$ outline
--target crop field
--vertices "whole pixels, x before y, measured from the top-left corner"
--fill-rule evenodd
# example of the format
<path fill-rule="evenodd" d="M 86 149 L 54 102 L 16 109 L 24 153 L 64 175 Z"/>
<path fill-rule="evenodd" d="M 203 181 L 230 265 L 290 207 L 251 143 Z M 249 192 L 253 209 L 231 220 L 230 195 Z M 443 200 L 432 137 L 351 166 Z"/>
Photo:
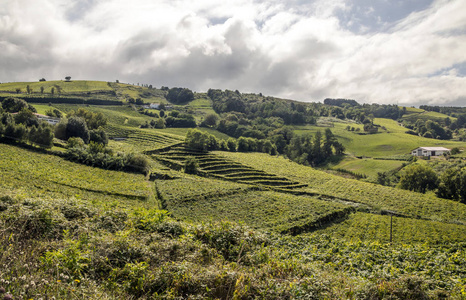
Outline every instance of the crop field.
<path fill-rule="evenodd" d="M 294 182 L 286 178 L 282 177 L 249 167 L 241 164 L 210 153 L 188 149 L 182 146 L 178 146 L 162 152 L 153 155 L 154 158 L 171 166 L 181 169 L 186 161 L 187 157 L 191 156 L 195 157 L 199 165 L 200 174 L 204 174 L 208 176 L 240 183 L 250 184 L 268 188 L 283 190 L 291 190 L 297 188 L 301 188 L 307 186 L 298 182 Z"/>
<path fill-rule="evenodd" d="M 407 218 L 393 217 L 392 224 L 392 230 L 393 242 L 406 244 L 417 243 L 442 243 L 461 242 L 465 240 L 466 236 L 466 225 L 447 224 L 439 222 Z M 356 241 L 359 240 L 372 240 L 382 242 L 389 242 L 390 238 L 390 216 L 386 215 L 378 215 L 358 212 L 350 215 L 348 219 L 328 227 L 320 231 L 333 237 Z"/>
<path fill-rule="evenodd" d="M 199 127 L 198 129 L 203 132 L 207 132 L 213 135 L 218 139 L 222 139 L 226 140 L 231 137 L 227 135 L 216 130 L 211 128 Z M 181 136 L 183 139 L 186 135 L 186 134 L 190 128 L 166 128 L 161 131 L 168 133 Z"/>
<path fill-rule="evenodd" d="M 437 287 L 443 290 L 450 290 L 454 288 L 465 290 L 465 273 L 466 253 L 464 249 L 464 242 L 456 244 L 434 245 L 426 243 L 420 243 L 406 244 L 402 243 L 391 245 L 389 243 L 369 240 L 363 241 L 358 239 L 351 241 L 319 233 L 313 233 L 292 237 L 284 237 L 277 241 L 277 245 L 282 245 L 282 258 L 298 257 L 306 262 L 317 262 L 331 270 L 339 270 L 359 278 L 376 277 L 381 286 L 379 290 L 382 293 L 388 289 L 386 281 L 395 278 L 401 278 L 415 275 L 426 279 L 432 288 Z M 464 299 L 465 293 L 452 298 L 455 299 Z"/>
<path fill-rule="evenodd" d="M 175 203 L 189 203 L 189 205 L 201 199 L 208 199 L 222 195 L 230 195 L 240 193 L 244 193 L 249 190 L 251 190 L 251 186 L 248 185 L 208 178 L 194 176 L 178 172 L 179 178 L 170 180 L 155 180 L 155 185 L 158 192 L 163 199 L 172 205 L 172 209 Z"/>
<path fill-rule="evenodd" d="M 200 198 L 195 201 L 190 202 L 179 200 L 175 197 L 167 201 L 167 207 L 176 216 L 191 221 L 228 220 L 238 222 L 243 222 L 249 226 L 286 233 L 299 233 L 314 229 L 332 220 L 344 217 L 353 209 L 343 204 L 324 201 L 309 197 L 298 196 L 268 191 L 250 191 L 231 195 L 208 198 Z"/>
<path fill-rule="evenodd" d="M 27 190 L 28 195 L 38 195 L 50 193 L 83 198 L 89 197 L 94 198 L 96 197 L 122 199 L 137 199 L 144 200 L 148 197 L 150 192 L 149 187 L 143 175 L 112 171 L 104 170 L 90 167 L 70 162 L 58 157 L 34 152 L 20 148 L 4 144 L 0 144 L 0 175 L 1 177 L 0 186 L 9 189 L 20 187 Z"/>
<path fill-rule="evenodd" d="M 351 157 L 347 157 L 340 162 L 337 166 L 332 168 L 342 168 L 359 174 L 363 174 L 367 176 L 368 181 L 372 182 L 376 180 L 378 172 L 384 172 L 393 170 L 402 167 L 403 163 L 406 163 L 406 161 L 396 160 L 387 160 L 363 159 L 359 159 Z"/>
<path fill-rule="evenodd" d="M 293 181 L 309 185 L 309 188 L 321 194 L 340 198 L 367 205 L 376 210 L 387 209 L 409 216 L 416 218 L 425 218 L 430 220 L 449 223 L 466 224 L 466 207 L 462 204 L 452 201 L 437 198 L 433 196 L 408 191 L 339 177 L 301 165 L 295 163 L 281 157 L 274 157 L 266 154 L 258 153 L 249 153 L 213 152 L 216 154 L 259 170 L 285 177 Z"/>

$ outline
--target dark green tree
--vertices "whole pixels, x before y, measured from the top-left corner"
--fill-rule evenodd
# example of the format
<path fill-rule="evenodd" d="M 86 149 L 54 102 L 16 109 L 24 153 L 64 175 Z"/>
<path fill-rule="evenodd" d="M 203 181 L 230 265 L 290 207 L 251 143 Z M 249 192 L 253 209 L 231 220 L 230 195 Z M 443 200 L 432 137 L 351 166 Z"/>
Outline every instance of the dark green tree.
<path fill-rule="evenodd" d="M 190 174 L 197 174 L 199 166 L 198 162 L 197 161 L 194 157 L 188 157 L 185 162 L 184 171 L 185 173 Z"/>
<path fill-rule="evenodd" d="M 424 193 L 429 190 L 433 190 L 437 188 L 438 184 L 438 177 L 434 170 L 430 166 L 418 164 L 411 164 L 403 169 L 402 172 L 399 184 L 400 188 L 417 192 Z"/>
<path fill-rule="evenodd" d="M 70 138 L 71 137 L 78 137 L 82 139 L 86 144 L 89 142 L 90 136 L 88 128 L 84 119 L 80 117 L 75 116 L 71 116 L 68 120 L 66 127 L 66 139 Z"/>

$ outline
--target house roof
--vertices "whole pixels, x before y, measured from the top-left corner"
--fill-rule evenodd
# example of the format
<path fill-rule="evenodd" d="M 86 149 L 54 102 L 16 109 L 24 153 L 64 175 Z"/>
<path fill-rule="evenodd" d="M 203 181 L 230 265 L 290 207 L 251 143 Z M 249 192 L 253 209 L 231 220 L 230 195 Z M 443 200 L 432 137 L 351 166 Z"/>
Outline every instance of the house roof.
<path fill-rule="evenodd" d="M 450 151 L 450 149 L 442 147 L 419 147 L 417 148 L 412 151 L 419 149 L 427 150 L 428 151 Z"/>

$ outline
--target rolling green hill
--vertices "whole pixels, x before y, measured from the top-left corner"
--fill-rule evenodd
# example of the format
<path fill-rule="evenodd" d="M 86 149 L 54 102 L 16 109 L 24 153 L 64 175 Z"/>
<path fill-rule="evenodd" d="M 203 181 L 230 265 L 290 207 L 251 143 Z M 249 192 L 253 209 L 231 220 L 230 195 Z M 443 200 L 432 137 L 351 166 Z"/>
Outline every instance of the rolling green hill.
<path fill-rule="evenodd" d="M 126 101 L 131 98 L 140 98 L 145 102 L 167 103 L 162 90 L 125 84 L 88 81 L 47 81 L 45 82 L 0 84 L 0 96 L 17 96 L 28 100 L 25 90 L 28 84 L 33 90 L 32 96 L 40 96 L 40 86 L 48 93 L 52 87 L 61 86 L 62 92 L 52 104 L 33 103 L 40 114 L 54 107 L 65 114 L 79 108 L 104 115 L 108 123 L 102 128 L 110 138 L 107 148 L 117 156 L 123 153 L 138 153 L 150 161 L 148 175 L 106 170 L 65 160 L 63 142 L 55 141 L 61 152 L 41 149 L 9 140 L 0 140 L 0 285 L 16 298 L 52 298 L 151 299 L 155 298 L 242 299 L 264 298 L 277 299 L 409 299 L 464 298 L 466 281 L 466 204 L 435 197 L 433 193 L 423 194 L 346 178 L 294 162 L 280 155 L 252 152 L 207 151 L 187 148 L 184 139 L 188 128 L 139 128 L 154 119 Z M 362 134 L 362 123 L 320 116 L 313 125 L 288 125 L 299 136 L 329 127 L 346 149 L 346 156 L 330 167 L 366 174 L 372 180 L 381 172 L 401 168 L 409 151 L 419 146 L 466 147 L 466 142 L 434 140 L 406 134 L 406 129 L 391 119 L 375 118 L 374 123 L 381 126 L 378 134 Z M 172 105 L 181 113 L 193 113 L 198 124 L 209 114 L 220 116 L 213 108 L 213 101 L 204 94 L 197 94 L 195 100 L 185 105 Z M 119 101 L 122 105 L 59 103 L 67 97 Z M 266 120 L 256 123 L 243 117 L 245 113 L 230 113 L 227 118 L 259 131 Z M 406 117 L 444 118 L 439 114 L 408 108 Z M 223 141 L 231 138 L 212 127 L 199 128 Z M 259 105 L 264 101 L 280 101 L 248 93 L 247 98 Z M 195 174 L 184 173 L 185 163 L 193 159 L 197 165 Z M 347 130 L 347 126 L 360 128 L 359 132 Z"/>

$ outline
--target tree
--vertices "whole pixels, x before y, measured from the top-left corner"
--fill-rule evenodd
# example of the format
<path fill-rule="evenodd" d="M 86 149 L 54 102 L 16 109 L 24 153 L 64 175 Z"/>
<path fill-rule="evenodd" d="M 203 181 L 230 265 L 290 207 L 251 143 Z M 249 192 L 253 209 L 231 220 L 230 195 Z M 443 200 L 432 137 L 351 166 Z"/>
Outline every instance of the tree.
<path fill-rule="evenodd" d="M 177 87 L 169 89 L 169 90 L 166 96 L 166 99 L 175 104 L 184 104 L 194 100 L 194 93 L 190 90 L 186 88 L 175 88 Z"/>
<path fill-rule="evenodd" d="M 42 85 L 40 88 L 41 94 L 45 93 L 44 92 L 44 88 Z"/>
<path fill-rule="evenodd" d="M 319 164 L 320 163 L 324 160 L 323 153 L 321 145 L 322 141 L 322 135 L 320 130 L 318 130 L 315 135 L 312 144 L 312 155 L 313 159 L 312 160 L 315 165 Z"/>
<path fill-rule="evenodd" d="M 237 145 L 236 140 L 232 138 L 229 138 L 227 141 L 227 147 L 229 151 L 234 152 L 236 151 Z"/>
<path fill-rule="evenodd" d="M 33 144 L 37 145 L 42 148 L 52 148 L 53 144 L 53 140 L 54 136 L 52 128 L 48 124 L 44 123 L 40 123 L 39 127 L 32 126 L 29 132 L 29 141 Z"/>
<path fill-rule="evenodd" d="M 107 123 L 107 119 L 101 112 L 97 113 L 94 113 L 85 109 L 81 108 L 80 107 L 77 111 L 71 110 L 67 115 L 68 118 L 74 116 L 80 117 L 84 119 L 86 122 L 87 127 L 92 130 L 93 129 L 97 129 L 97 128 L 105 126 Z"/>
<path fill-rule="evenodd" d="M 16 92 L 17 94 L 21 93 L 21 89 L 20 88 L 16 88 Z"/>
<path fill-rule="evenodd" d="M 108 143 L 108 137 L 105 131 L 101 128 L 97 129 L 94 129 L 89 131 L 90 138 L 90 142 L 99 143 L 97 144 L 107 145 Z"/>
<path fill-rule="evenodd" d="M 45 78 L 41 78 L 40 80 L 39 78 L 39 82 L 43 82 L 47 80 Z"/>
<path fill-rule="evenodd" d="M 83 118 L 75 116 L 71 116 L 68 120 L 66 128 L 66 139 L 70 138 L 71 137 L 80 137 L 86 144 L 88 143 L 90 138 L 90 134 L 85 120 Z"/>
<path fill-rule="evenodd" d="M 66 76 L 65 78 L 68 83 L 71 79 L 71 76 Z"/>
<path fill-rule="evenodd" d="M 51 89 L 51 94 L 54 95 L 55 89 L 53 86 Z"/>
<path fill-rule="evenodd" d="M 219 145 L 219 144 L 216 138 L 212 135 L 206 132 L 203 132 L 197 129 L 189 129 L 186 135 L 185 142 L 187 146 L 187 147 L 191 148 L 205 151 L 208 150 L 214 150 L 218 149 Z"/>
<path fill-rule="evenodd" d="M 18 124 L 23 124 L 28 127 L 34 126 L 38 126 L 39 125 L 39 121 L 37 117 L 29 110 L 25 108 L 21 110 L 21 111 L 14 115 L 15 123 Z"/>
<path fill-rule="evenodd" d="M 216 114 L 208 114 L 205 118 L 202 124 L 208 127 L 215 127 L 217 125 L 218 117 Z"/>
<path fill-rule="evenodd" d="M 29 85 L 27 85 L 26 90 L 27 88 L 27 93 L 30 94 L 31 94 L 31 90 L 32 91 Z"/>
<path fill-rule="evenodd" d="M 403 169 L 400 180 L 399 185 L 400 188 L 417 192 L 424 193 L 428 190 L 433 190 L 437 188 L 438 184 L 438 177 L 434 170 L 430 166 L 418 164 L 411 164 Z"/>
<path fill-rule="evenodd" d="M 197 160 L 193 157 L 188 157 L 185 162 L 184 171 L 188 174 L 196 174 L 199 166 Z"/>

